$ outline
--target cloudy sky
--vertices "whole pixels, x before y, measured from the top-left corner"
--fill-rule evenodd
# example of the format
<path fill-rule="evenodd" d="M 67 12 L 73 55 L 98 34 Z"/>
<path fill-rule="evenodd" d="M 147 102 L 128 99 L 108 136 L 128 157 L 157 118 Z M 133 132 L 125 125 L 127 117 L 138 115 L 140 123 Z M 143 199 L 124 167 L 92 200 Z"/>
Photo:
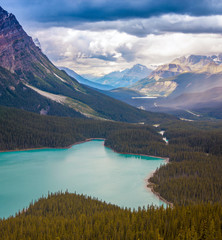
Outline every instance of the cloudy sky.
<path fill-rule="evenodd" d="M 43 52 L 58 66 L 66 66 L 82 74 L 102 75 L 117 70 L 122 70 L 137 63 L 143 64 L 150 68 L 170 61 L 177 57 L 193 54 L 202 54 L 207 55 L 216 54 L 222 52 L 222 0 L 46 0 L 1 0 L 1 6 L 6 10 L 15 14 L 17 18 L 29 35 L 39 39 Z"/>

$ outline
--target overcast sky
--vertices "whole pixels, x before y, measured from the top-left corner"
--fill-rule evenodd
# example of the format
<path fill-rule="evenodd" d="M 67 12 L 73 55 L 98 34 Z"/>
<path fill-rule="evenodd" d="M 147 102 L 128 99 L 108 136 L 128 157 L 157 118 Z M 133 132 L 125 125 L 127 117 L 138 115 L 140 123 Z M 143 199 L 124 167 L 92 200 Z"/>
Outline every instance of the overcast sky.
<path fill-rule="evenodd" d="M 63 66 L 68 67 L 81 74 L 87 74 L 102 75 L 117 70 L 122 70 L 135 64 L 139 63 L 151 67 L 168 62 L 183 55 L 198 54 L 210 55 L 222 52 L 222 0 L 1 0 L 2 7 L 9 12 L 15 14 L 17 18 L 29 35 L 39 39 L 43 52 L 58 66 Z"/>

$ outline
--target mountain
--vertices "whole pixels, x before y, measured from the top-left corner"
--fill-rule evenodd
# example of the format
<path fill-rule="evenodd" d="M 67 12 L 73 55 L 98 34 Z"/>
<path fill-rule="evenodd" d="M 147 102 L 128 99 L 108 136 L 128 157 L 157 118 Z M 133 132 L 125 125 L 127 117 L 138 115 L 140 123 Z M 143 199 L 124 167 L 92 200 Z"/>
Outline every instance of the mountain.
<path fill-rule="evenodd" d="M 171 62 L 171 63 L 160 66 L 147 77 L 135 83 L 127 88 L 118 88 L 104 93 L 117 99 L 119 99 L 135 107 L 155 112 L 167 112 L 179 116 L 178 112 L 188 114 L 187 109 L 194 110 L 200 113 L 200 116 L 203 111 L 203 116 L 221 118 L 221 115 L 219 110 L 222 105 L 221 89 L 222 85 L 222 54 L 210 56 L 192 55 L 188 57 L 184 57 L 178 58 Z"/>
<path fill-rule="evenodd" d="M 180 108 L 187 108 L 196 109 L 206 107 L 212 107 L 216 106 L 222 102 L 222 72 L 217 74 L 201 73 L 187 73 L 181 74 L 172 79 L 171 81 L 175 82 L 177 86 L 175 90 L 166 98 L 158 99 L 158 105 L 163 107 Z"/>
<path fill-rule="evenodd" d="M 118 71 L 112 72 L 96 80 L 97 83 L 106 84 L 110 85 L 116 88 L 122 87 L 126 87 L 132 84 L 145 77 L 152 71 L 146 67 L 140 64 L 136 64 L 138 65 L 134 65 L 132 68 L 123 70 L 124 71 Z"/>
<path fill-rule="evenodd" d="M 161 118 L 165 116 L 160 115 L 156 115 L 137 109 L 124 103 L 111 98 L 92 89 L 84 85 L 79 84 L 76 80 L 54 66 L 47 57 L 43 54 L 41 50 L 26 33 L 13 14 L 10 14 L 0 7 L 0 105 L 15 107 L 34 112 L 46 115 L 73 116 L 78 117 L 104 119 L 131 122 L 148 122 L 154 117 Z"/>
<path fill-rule="evenodd" d="M 120 87 L 121 79 L 122 79 L 124 75 L 129 69 L 126 69 L 122 71 L 115 71 L 96 79 L 94 79 L 94 81 L 101 84 L 110 85 L 116 88 L 119 87 Z"/>
<path fill-rule="evenodd" d="M 205 75 L 207 79 L 210 76 L 214 76 L 222 72 L 222 54 L 217 55 L 219 56 L 214 55 L 212 56 L 192 55 L 188 57 L 183 57 L 175 59 L 171 63 L 160 66 L 155 70 L 147 77 L 137 82 L 129 88 L 139 91 L 144 94 L 151 96 L 157 96 L 161 97 L 164 96 L 168 96 L 176 90 L 178 86 L 178 81 L 175 80 L 177 76 L 180 78 L 179 75 L 188 73 L 192 73 L 201 76 Z M 191 85 L 192 80 L 188 79 L 188 80 Z"/>
<path fill-rule="evenodd" d="M 81 76 L 74 71 L 68 68 L 64 67 L 59 67 L 59 69 L 64 71 L 70 76 L 76 79 L 79 83 L 89 86 L 93 88 L 95 88 L 103 90 L 109 90 L 113 89 L 113 87 L 108 85 L 96 83 L 92 81 L 86 79 Z"/>

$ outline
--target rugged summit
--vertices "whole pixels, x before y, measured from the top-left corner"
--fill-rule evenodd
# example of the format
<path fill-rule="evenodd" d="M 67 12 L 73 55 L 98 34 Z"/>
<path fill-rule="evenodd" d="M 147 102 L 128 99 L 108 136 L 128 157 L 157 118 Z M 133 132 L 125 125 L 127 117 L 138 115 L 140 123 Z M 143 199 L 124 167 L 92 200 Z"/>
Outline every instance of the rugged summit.
<path fill-rule="evenodd" d="M 198 85 L 196 76 L 200 75 L 204 78 L 217 75 L 222 73 L 222 56 L 220 53 L 218 56 L 214 55 L 213 56 L 191 55 L 187 57 L 181 57 L 174 60 L 171 63 L 162 65 L 155 70 L 147 77 L 137 82 L 130 87 L 134 90 L 139 91 L 144 94 L 154 96 L 168 96 L 173 93 L 180 83 L 176 79 L 177 77 L 181 79 L 182 78 L 181 73 L 184 76 L 190 76 L 191 72 L 195 77 L 195 86 Z M 192 78 L 187 80 L 188 88 L 192 83 Z"/>
<path fill-rule="evenodd" d="M 33 63 L 37 63 L 39 62 L 43 64 L 48 60 L 44 54 L 41 51 L 34 43 L 31 37 L 28 36 L 13 14 L 9 14 L 8 12 L 4 10 L 0 6 L 0 65 L 13 73 L 16 73 L 24 77 L 26 72 L 34 69 Z"/>
<path fill-rule="evenodd" d="M 137 106 L 139 103 L 145 110 L 160 111 L 168 111 L 168 109 L 190 109 L 204 109 L 205 112 L 212 112 L 216 111 L 218 113 L 222 105 L 222 54 L 210 56 L 195 55 L 191 55 L 187 57 L 180 57 L 167 64 L 160 66 L 147 77 L 135 83 L 130 89 L 136 91 L 149 97 L 156 97 L 152 100 L 139 99 L 131 105 Z M 125 101 L 130 103 L 130 101 Z"/>
<path fill-rule="evenodd" d="M 56 76 L 57 69 L 55 67 L 34 43 L 31 37 L 28 36 L 13 14 L 10 14 L 6 11 L 0 8 L 0 66 L 7 69 L 12 73 L 16 73 L 19 77 L 25 79 L 29 83 L 38 86 L 43 84 L 43 79 L 49 83 L 51 78 L 57 77 L 60 83 L 61 81 L 60 76 Z M 64 83 L 67 80 L 63 79 Z"/>
<path fill-rule="evenodd" d="M 222 71 L 222 65 L 221 67 L 222 59 L 222 55 L 205 56 L 199 55 L 191 55 L 187 57 L 181 57 L 174 60 L 171 63 L 159 66 L 159 67 L 148 76 L 148 79 L 154 79 L 157 81 L 164 78 L 168 78 L 176 76 L 182 73 L 191 72 L 195 72 L 200 73 L 205 72 L 213 74 Z"/>

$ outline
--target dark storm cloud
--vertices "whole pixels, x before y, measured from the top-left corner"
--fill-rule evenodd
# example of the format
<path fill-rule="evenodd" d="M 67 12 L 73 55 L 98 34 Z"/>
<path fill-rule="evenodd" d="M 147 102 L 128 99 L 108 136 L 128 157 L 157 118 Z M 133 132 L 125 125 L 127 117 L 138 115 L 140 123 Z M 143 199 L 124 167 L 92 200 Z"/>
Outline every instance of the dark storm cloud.
<path fill-rule="evenodd" d="M 185 15 L 165 15 L 158 17 L 153 17 L 146 19 L 135 19 L 120 21 L 105 21 L 94 23 L 88 23 L 90 22 L 84 23 L 76 24 L 74 29 L 83 30 L 88 30 L 97 32 L 101 31 L 110 30 L 114 29 L 120 32 L 124 32 L 138 37 L 145 37 L 149 34 L 159 35 L 160 34 L 177 32 L 184 33 L 192 33 L 196 34 L 203 33 L 209 33 L 222 34 L 222 16 L 212 16 L 196 17 L 192 17 Z"/>
<path fill-rule="evenodd" d="M 116 49 L 119 53 L 121 53 L 122 58 L 127 62 L 131 62 L 135 60 L 137 55 L 137 48 L 135 47 L 131 49 L 125 44 L 120 46 Z"/>
<path fill-rule="evenodd" d="M 220 14 L 222 13 L 222 5 L 221 0 L 46 0 L 3 0 L 2 6 L 9 10 L 24 16 L 25 15 L 30 19 L 39 22 L 45 22 L 56 23 L 62 25 L 66 24 L 67 22 L 84 21 L 103 21 L 134 18 L 148 18 L 154 16 L 159 16 L 165 14 L 187 14 L 193 16 L 204 16 Z"/>

